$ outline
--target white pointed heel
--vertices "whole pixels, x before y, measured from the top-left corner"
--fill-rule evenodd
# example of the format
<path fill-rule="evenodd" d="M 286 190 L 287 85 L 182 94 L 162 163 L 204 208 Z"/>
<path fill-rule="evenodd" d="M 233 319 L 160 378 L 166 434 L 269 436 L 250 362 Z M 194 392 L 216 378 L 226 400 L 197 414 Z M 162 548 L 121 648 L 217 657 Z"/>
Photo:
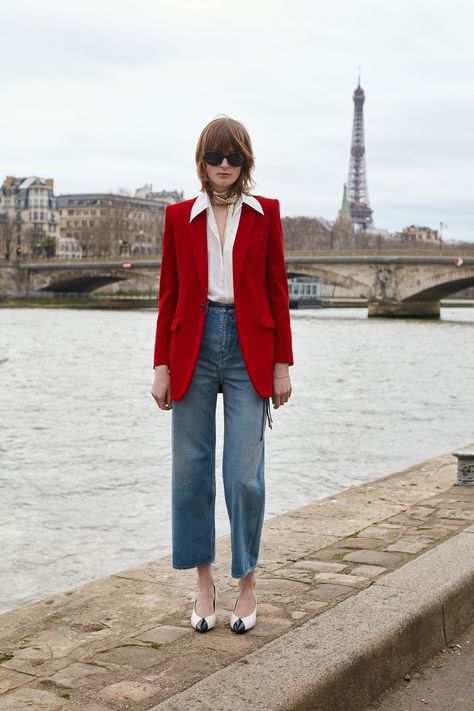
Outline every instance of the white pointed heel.
<path fill-rule="evenodd" d="M 215 626 L 216 622 L 216 611 L 217 593 L 216 588 L 214 583 L 214 611 L 211 615 L 204 617 L 199 616 L 196 612 L 196 602 L 197 598 L 195 599 L 191 616 L 191 623 L 194 629 L 200 632 L 205 632 L 211 629 Z"/>
<path fill-rule="evenodd" d="M 234 613 L 236 606 L 237 606 L 238 598 L 234 606 L 234 611 L 232 611 L 230 621 L 230 626 L 233 631 L 237 633 L 244 633 L 250 629 L 255 626 L 256 622 L 257 600 L 257 595 L 255 591 L 254 592 L 256 601 L 254 610 L 247 616 L 245 616 L 242 618 L 237 617 Z"/>

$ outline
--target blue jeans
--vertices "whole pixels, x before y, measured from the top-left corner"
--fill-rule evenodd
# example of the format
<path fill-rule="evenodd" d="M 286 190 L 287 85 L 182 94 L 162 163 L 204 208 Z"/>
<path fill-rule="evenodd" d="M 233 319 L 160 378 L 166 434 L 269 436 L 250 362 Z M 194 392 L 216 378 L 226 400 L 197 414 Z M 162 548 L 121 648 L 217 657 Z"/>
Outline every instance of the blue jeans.
<path fill-rule="evenodd" d="M 205 325 L 198 359 L 190 386 L 183 399 L 172 402 L 172 564 L 174 569 L 184 569 L 215 561 L 215 492 L 216 401 L 220 387 L 223 393 L 224 419 L 223 479 L 226 506 L 230 522 L 232 556 L 231 575 L 235 578 L 243 578 L 256 567 L 263 524 L 265 500 L 264 455 L 265 414 L 271 419 L 269 412 L 269 398 L 262 398 L 255 389 L 250 379 L 242 356 L 236 324 L 234 309 L 210 302 L 207 306 Z"/>

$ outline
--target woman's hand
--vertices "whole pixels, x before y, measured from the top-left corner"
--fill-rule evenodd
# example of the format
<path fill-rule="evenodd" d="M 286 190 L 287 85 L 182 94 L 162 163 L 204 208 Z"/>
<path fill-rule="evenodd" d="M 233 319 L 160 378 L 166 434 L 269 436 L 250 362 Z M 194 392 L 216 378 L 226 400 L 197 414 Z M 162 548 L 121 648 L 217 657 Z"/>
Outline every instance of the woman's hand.
<path fill-rule="evenodd" d="M 275 410 L 281 405 L 283 405 L 287 402 L 291 395 L 292 390 L 290 377 L 289 374 L 289 364 L 285 363 L 275 363 L 273 371 L 273 390 L 272 399 Z"/>
<path fill-rule="evenodd" d="M 170 379 L 168 365 L 157 365 L 155 368 L 155 375 L 151 393 L 157 404 L 160 409 L 168 410 L 172 409 L 172 405 L 170 397 Z"/>

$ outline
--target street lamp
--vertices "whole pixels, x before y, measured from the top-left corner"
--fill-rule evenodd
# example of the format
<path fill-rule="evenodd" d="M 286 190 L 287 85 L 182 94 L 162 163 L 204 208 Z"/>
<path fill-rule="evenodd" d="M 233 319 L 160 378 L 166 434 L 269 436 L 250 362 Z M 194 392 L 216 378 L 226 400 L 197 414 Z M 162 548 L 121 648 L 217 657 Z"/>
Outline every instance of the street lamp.
<path fill-rule="evenodd" d="M 442 221 L 440 221 L 439 241 L 439 247 L 441 250 L 442 246 L 442 231 L 444 227 L 446 227 L 445 223 Z"/>

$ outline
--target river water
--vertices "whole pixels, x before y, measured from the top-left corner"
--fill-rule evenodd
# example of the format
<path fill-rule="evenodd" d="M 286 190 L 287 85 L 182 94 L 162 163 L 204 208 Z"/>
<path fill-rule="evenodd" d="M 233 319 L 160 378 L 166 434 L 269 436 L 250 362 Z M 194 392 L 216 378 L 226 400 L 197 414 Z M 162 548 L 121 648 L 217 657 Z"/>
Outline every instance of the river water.
<path fill-rule="evenodd" d="M 153 376 L 152 357 L 156 311 L 116 311 L 35 308 L 0 310 L 0 517 L 2 541 L 0 561 L 0 612 L 170 553 L 171 537 L 170 503 L 171 489 L 170 413 L 159 410 L 150 393 Z M 443 309 L 441 321 L 367 319 L 365 308 L 292 311 L 295 364 L 291 369 L 293 396 L 284 407 L 273 411 L 273 430 L 266 430 L 266 518 L 270 517 L 349 487 L 401 469 L 422 460 L 463 446 L 474 440 L 474 308 Z M 221 395 L 218 402 L 216 536 L 229 532 L 221 475 L 223 421 Z"/>

